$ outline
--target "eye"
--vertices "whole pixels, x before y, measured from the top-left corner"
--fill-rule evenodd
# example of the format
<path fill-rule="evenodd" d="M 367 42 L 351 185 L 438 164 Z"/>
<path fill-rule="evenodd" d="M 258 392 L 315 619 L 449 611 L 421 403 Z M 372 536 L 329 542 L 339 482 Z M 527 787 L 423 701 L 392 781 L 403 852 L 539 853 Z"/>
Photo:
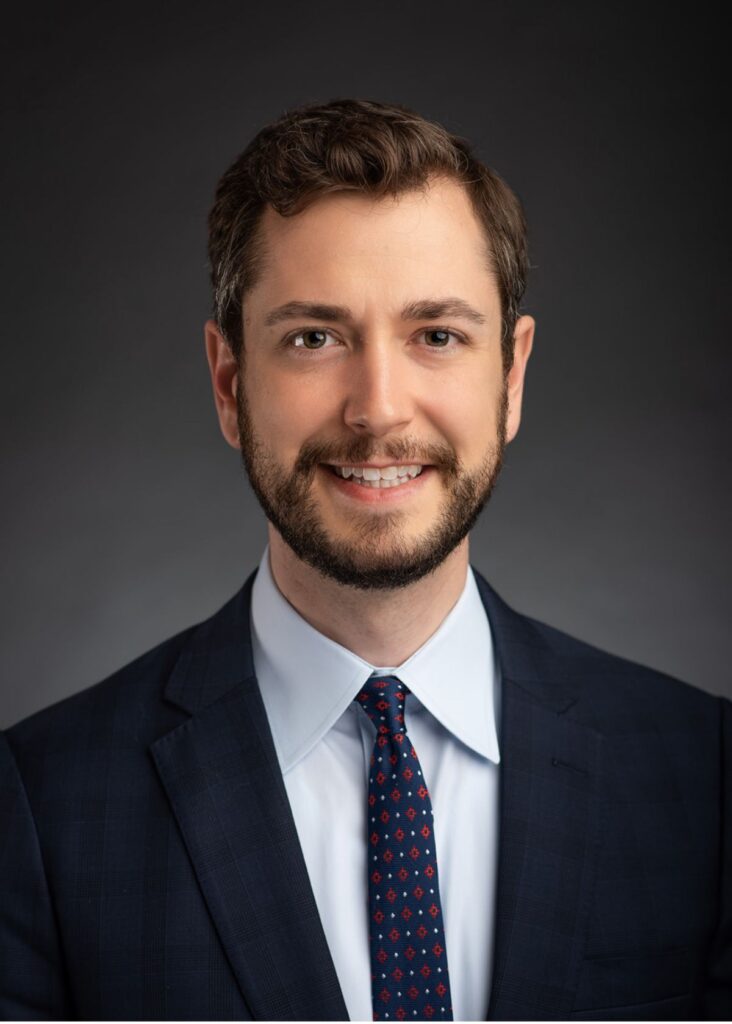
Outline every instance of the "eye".
<path fill-rule="evenodd" d="M 317 350 L 325 347 L 326 340 L 330 337 L 335 340 L 333 335 L 330 331 L 322 329 L 308 329 L 299 331 L 295 334 L 290 336 L 289 341 L 297 348 L 308 350 Z"/>
<path fill-rule="evenodd" d="M 449 330 L 441 328 L 433 328 L 421 332 L 421 336 L 427 339 L 428 347 L 441 349 L 450 347 L 450 338 L 459 343 L 463 340 L 461 336 Z"/>

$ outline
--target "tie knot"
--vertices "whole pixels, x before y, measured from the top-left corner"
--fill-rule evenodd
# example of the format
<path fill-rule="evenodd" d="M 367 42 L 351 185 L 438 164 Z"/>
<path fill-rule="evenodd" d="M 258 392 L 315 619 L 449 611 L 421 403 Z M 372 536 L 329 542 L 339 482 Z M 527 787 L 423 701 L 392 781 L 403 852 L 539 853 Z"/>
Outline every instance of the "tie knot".
<path fill-rule="evenodd" d="M 376 726 L 378 731 L 383 734 L 389 733 L 393 734 L 406 732 L 404 713 L 406 695 L 411 691 L 395 676 L 372 676 L 366 682 L 355 699 L 364 709 Z"/>

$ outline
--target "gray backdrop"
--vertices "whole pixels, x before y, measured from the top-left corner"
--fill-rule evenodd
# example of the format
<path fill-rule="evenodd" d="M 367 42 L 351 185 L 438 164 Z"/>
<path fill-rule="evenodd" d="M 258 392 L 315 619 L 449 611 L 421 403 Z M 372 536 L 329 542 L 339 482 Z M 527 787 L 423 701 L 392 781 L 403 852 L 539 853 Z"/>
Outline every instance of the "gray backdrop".
<path fill-rule="evenodd" d="M 727 656 L 729 483 L 726 471 L 729 372 L 727 166 L 724 162 L 723 39 L 704 4 L 473 3 L 341 2 L 284 6 L 268 3 L 51 4 L 4 14 L 2 187 L 6 208 L 3 229 L 2 451 L 4 564 L 1 726 L 93 683 L 156 643 L 220 607 L 256 565 L 265 542 L 264 520 L 235 454 L 219 436 L 201 337 L 209 303 L 204 221 L 218 176 L 260 126 L 293 105 L 347 95 L 401 102 L 463 134 L 518 191 L 529 214 L 534 268 L 525 307 L 539 320 L 522 429 L 510 452 L 497 492 L 472 537 L 472 561 L 514 606 L 604 648 L 666 671 L 715 693 L 731 693 Z"/>

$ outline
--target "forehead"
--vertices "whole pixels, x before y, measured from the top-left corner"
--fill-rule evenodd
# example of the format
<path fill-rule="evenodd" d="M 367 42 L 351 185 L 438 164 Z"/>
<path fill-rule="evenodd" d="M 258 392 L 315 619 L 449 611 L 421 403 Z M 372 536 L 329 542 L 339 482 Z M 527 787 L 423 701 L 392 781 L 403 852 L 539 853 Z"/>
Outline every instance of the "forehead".
<path fill-rule="evenodd" d="M 249 306 L 294 299 L 311 299 L 360 306 L 376 300 L 382 305 L 392 297 L 395 303 L 432 294 L 461 296 L 486 308 L 498 301 L 496 282 L 490 270 L 489 249 L 485 231 L 477 217 L 465 189 L 453 180 L 435 179 L 422 189 L 377 199 L 356 193 L 342 192 L 321 197 L 295 216 L 282 217 L 269 207 L 262 216 L 259 237 L 264 256 L 261 275 L 250 296 Z"/>

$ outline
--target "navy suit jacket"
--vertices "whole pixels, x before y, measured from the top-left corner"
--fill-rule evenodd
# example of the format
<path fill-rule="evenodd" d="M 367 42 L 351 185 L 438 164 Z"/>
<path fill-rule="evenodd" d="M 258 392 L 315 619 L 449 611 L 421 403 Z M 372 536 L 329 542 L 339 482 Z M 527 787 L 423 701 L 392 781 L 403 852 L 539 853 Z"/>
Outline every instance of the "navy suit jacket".
<path fill-rule="evenodd" d="M 254 671 L 249 630 L 252 575 L 237 595 L 210 619 L 175 636 L 102 682 L 26 719 L 0 736 L 0 1011 L 5 1018 L 190 1019 L 349 1019 L 319 916 Z M 481 908 L 496 919 L 493 979 L 487 1019 L 721 1019 L 732 1011 L 732 911 L 731 704 L 653 671 L 611 656 L 511 610 L 476 573 L 502 672 L 500 844 L 496 906 Z"/>

